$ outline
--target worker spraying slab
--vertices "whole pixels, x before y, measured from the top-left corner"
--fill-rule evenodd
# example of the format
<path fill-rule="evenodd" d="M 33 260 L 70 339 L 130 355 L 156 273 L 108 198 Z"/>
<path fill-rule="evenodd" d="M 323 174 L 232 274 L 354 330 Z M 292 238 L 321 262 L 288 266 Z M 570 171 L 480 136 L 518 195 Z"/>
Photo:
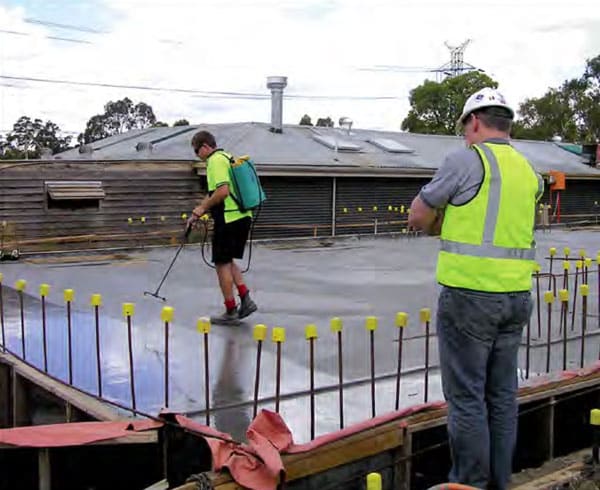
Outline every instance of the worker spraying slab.
<path fill-rule="evenodd" d="M 242 272 L 234 260 L 242 258 L 252 223 L 253 212 L 240 199 L 240 193 L 236 194 L 232 173 L 233 157 L 219 148 L 213 135 L 207 131 L 199 131 L 193 136 L 191 144 L 195 154 L 208 165 L 206 170 L 208 194 L 193 211 L 187 222 L 187 227 L 191 227 L 209 211 L 214 221 L 214 229 L 212 241 L 212 261 L 215 265 L 220 288 L 224 299 L 225 310 L 222 314 L 210 317 L 213 324 L 238 325 L 239 321 L 257 310 L 257 306 L 251 297 Z M 234 285 L 239 295 L 240 301 L 238 308 L 234 294 Z M 264 195 L 261 190 L 258 194 L 258 204 L 264 200 Z"/>

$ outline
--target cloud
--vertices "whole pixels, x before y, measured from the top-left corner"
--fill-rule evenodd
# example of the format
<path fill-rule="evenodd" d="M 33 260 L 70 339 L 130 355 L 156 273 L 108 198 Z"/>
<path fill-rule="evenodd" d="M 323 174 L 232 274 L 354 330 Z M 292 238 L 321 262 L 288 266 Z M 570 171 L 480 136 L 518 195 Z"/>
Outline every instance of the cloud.
<path fill-rule="evenodd" d="M 0 35 L 0 62 L 3 74 L 60 79 L 205 90 L 261 93 L 267 95 L 266 80 L 267 75 L 288 75 L 286 94 L 370 96 L 397 96 L 398 101 L 285 99 L 284 123 L 297 123 L 305 112 L 314 118 L 350 116 L 358 127 L 398 129 L 409 108 L 408 93 L 426 78 L 435 79 L 435 74 L 360 71 L 361 67 L 379 65 L 439 67 L 450 59 L 445 40 L 456 45 L 471 37 L 464 60 L 492 75 L 514 105 L 583 72 L 585 59 L 598 54 L 600 13 L 594 1 L 512 0 L 503 1 L 372 0 L 368 5 L 357 0 L 205 0 L 198 2 L 179 0 L 106 0 L 86 3 L 87 15 L 60 17 L 55 10 L 51 21 L 103 30 L 106 34 L 89 34 L 33 24 L 24 20 L 48 15 L 37 1 L 22 7 L 0 7 L 0 28 L 23 32 L 28 36 Z M 81 131 L 91 116 L 102 111 L 106 101 L 126 97 L 152 105 L 158 119 L 171 123 L 181 116 L 193 122 L 266 121 L 270 118 L 270 101 L 202 99 L 192 95 L 119 89 L 74 87 L 27 82 L 28 90 L 0 86 L 0 128 L 10 127 L 19 116 L 45 114 L 65 129 Z M 50 40 L 46 36 L 77 37 L 94 43 L 86 45 Z M 566 33 L 551 26 L 569 26 Z"/>

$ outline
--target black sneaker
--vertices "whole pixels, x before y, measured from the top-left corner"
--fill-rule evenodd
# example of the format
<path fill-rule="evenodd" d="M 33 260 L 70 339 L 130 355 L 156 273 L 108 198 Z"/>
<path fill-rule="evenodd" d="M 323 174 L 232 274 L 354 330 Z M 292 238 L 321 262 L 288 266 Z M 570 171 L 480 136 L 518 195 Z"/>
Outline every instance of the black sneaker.
<path fill-rule="evenodd" d="M 231 311 L 227 311 L 220 315 L 216 316 L 211 316 L 210 319 L 211 323 L 217 325 L 223 325 L 228 326 L 235 325 L 239 325 L 239 320 L 240 318 L 237 308 Z"/>
<path fill-rule="evenodd" d="M 239 317 L 240 319 L 244 318 L 257 311 L 257 306 L 255 302 L 251 298 L 249 292 L 241 299 L 239 311 Z"/>

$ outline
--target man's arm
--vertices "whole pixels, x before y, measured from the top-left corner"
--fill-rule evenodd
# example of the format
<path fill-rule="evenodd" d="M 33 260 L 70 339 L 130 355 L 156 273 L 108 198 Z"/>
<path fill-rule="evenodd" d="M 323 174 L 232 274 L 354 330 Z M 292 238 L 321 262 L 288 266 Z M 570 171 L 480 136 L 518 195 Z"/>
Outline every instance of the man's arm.
<path fill-rule="evenodd" d="M 411 229 L 422 230 L 429 235 L 439 235 L 443 221 L 443 210 L 439 211 L 431 207 L 418 195 L 413 200 L 410 209 L 410 213 L 408 219 L 408 224 Z"/>
<path fill-rule="evenodd" d="M 193 210 L 193 214 L 200 217 L 213 207 L 221 203 L 228 197 L 230 193 L 228 184 L 221 184 L 210 196 L 206 195 L 200 204 Z"/>
<path fill-rule="evenodd" d="M 448 155 L 429 183 L 423 187 L 413 201 L 411 205 L 408 223 L 411 228 L 421 230 L 430 235 L 440 235 L 444 217 L 444 209 L 451 200 L 456 199 L 461 200 L 465 195 L 478 187 L 483 176 L 483 171 L 481 162 L 475 151 L 464 148 L 454 152 Z"/>

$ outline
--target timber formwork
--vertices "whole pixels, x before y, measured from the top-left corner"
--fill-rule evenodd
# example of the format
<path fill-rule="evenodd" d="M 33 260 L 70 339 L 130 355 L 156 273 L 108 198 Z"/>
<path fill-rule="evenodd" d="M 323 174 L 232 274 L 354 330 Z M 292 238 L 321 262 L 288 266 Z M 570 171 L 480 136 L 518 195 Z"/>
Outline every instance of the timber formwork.
<path fill-rule="evenodd" d="M 208 477 L 213 487 L 220 490 L 241 489 L 226 473 L 216 474 L 210 472 L 211 458 L 206 442 L 201 435 L 175 429 L 171 423 L 158 430 L 132 434 L 130 437 L 76 447 L 46 448 L 0 447 L 0 463 L 3 475 L 0 488 L 72 488 L 64 482 L 92 485 L 96 488 L 114 488 L 115 482 L 126 483 L 122 488 L 146 488 L 161 478 L 166 480 L 152 488 L 167 488 L 182 485 L 190 474 L 202 473 Z M 424 489 L 445 480 L 450 464 L 446 433 L 446 409 L 438 403 L 423 407 L 410 416 L 385 418 L 383 422 L 301 453 L 281 455 L 285 469 L 285 487 L 293 489 L 363 489 L 365 475 L 374 471 L 381 473 L 385 489 Z M 592 434 L 588 424 L 590 409 L 600 407 L 600 370 L 588 369 L 575 374 L 555 374 L 554 380 L 522 388 L 519 393 L 520 414 L 518 440 L 514 463 L 515 471 L 539 466 L 549 460 L 590 446 Z M 0 425 L 4 427 L 91 420 L 123 420 L 124 414 L 105 402 L 53 379 L 8 354 L 0 354 Z M 45 407 L 44 413 L 36 416 L 39 407 Z M 121 460 L 130 462 L 119 467 Z"/>

